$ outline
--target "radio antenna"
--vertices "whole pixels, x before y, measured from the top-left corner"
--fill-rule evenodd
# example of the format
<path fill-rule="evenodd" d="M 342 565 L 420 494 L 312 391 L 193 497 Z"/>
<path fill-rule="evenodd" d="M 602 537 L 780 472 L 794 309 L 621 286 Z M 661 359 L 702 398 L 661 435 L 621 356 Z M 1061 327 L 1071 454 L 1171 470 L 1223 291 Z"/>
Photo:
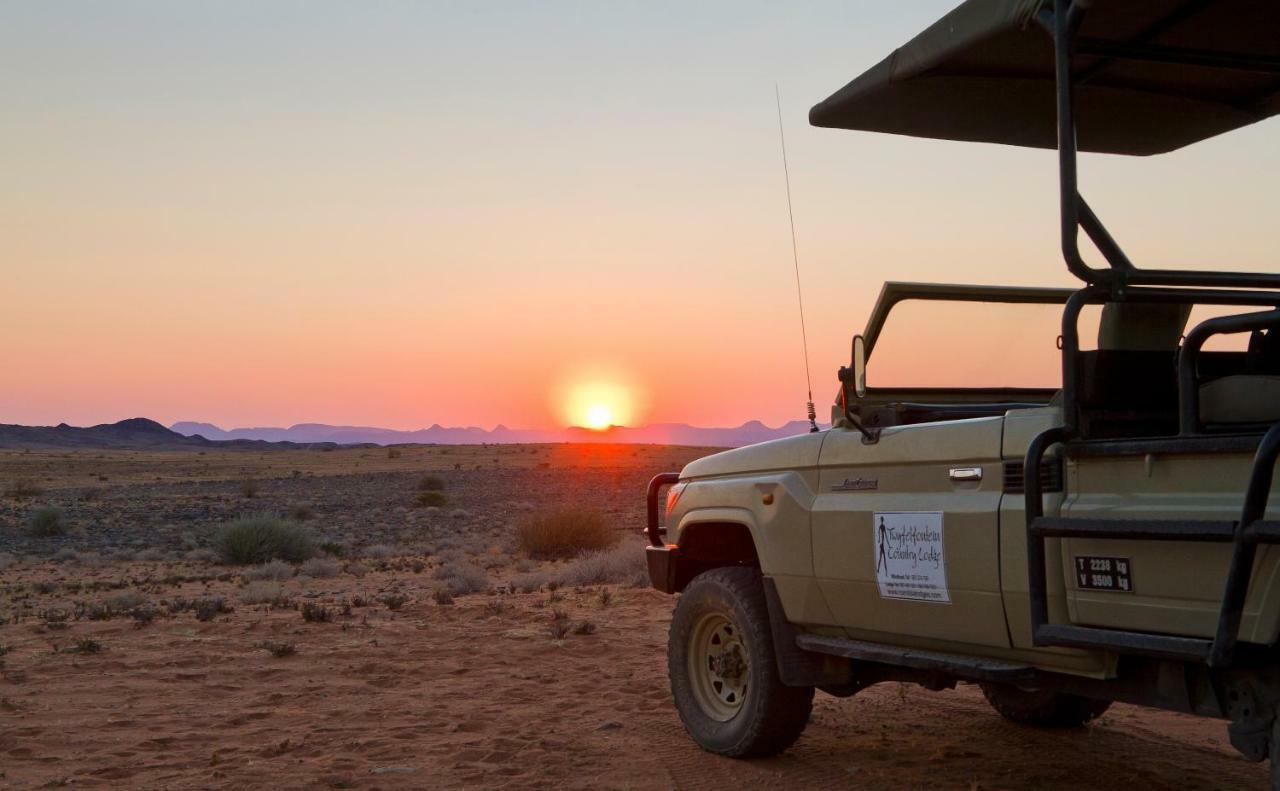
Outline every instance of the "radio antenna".
<path fill-rule="evenodd" d="M 795 277 L 799 310 L 808 400 L 806 404 L 811 434 L 819 431 L 816 420 L 816 409 L 813 401 L 806 327 L 798 257 L 798 253 L 788 165 L 786 151 L 784 130 L 779 87 L 775 82 L 775 95 L 777 110 L 781 150 L 784 173 Z"/>

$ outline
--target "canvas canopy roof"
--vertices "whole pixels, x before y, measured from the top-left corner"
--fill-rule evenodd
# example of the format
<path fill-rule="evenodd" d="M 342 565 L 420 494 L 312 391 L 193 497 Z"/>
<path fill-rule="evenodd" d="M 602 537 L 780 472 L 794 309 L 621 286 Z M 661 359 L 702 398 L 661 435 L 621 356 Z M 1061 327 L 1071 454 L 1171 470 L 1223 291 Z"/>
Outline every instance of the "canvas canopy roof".
<path fill-rule="evenodd" d="M 1073 65 L 1078 150 L 1139 155 L 1163 153 L 1280 113 L 1280 0 L 1092 0 L 1079 30 Z M 811 110 L 809 119 L 814 126 L 883 132 L 933 138 L 1048 148 L 1057 147 L 1053 37 L 1036 16 L 1052 18 L 1053 0 L 969 0 Z"/>

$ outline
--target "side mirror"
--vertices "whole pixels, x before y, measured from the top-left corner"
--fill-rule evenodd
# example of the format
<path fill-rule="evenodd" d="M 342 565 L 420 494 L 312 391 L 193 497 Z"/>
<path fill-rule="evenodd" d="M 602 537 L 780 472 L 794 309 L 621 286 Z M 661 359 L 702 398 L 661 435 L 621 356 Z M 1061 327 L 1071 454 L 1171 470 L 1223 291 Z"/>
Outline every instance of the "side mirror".
<path fill-rule="evenodd" d="M 854 392 L 857 397 L 861 398 L 866 395 L 866 353 L 864 337 L 860 335 L 855 335 L 852 342 L 852 360 L 851 365 L 854 382 Z"/>

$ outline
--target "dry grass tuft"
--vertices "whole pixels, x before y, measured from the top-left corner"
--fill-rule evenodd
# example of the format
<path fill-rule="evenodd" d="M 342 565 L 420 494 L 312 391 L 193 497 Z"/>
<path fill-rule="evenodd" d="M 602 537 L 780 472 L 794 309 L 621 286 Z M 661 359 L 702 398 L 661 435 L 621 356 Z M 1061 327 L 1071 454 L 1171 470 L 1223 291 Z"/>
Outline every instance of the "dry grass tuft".
<path fill-rule="evenodd" d="M 264 641 L 257 646 L 266 651 L 276 658 L 284 658 L 294 656 L 297 652 L 296 646 L 291 643 Z"/>
<path fill-rule="evenodd" d="M 296 523 L 288 522 L 270 515 L 258 515 L 237 519 L 219 530 L 214 537 L 214 546 L 225 563 L 243 565 L 261 563 L 277 559 L 299 563 L 315 555 L 317 551 L 317 543 L 313 534 L 307 529 Z"/>
<path fill-rule="evenodd" d="M 305 602 L 301 608 L 301 614 L 305 622 L 312 623 L 317 623 L 330 622 L 333 617 L 332 612 L 325 606 L 315 602 Z"/>
<path fill-rule="evenodd" d="M 289 597 L 284 593 L 283 586 L 278 582 L 270 580 L 257 580 L 250 583 L 243 588 L 239 595 L 240 601 L 246 605 L 269 604 L 276 607 L 288 606 Z"/>
<path fill-rule="evenodd" d="M 28 478 L 22 478 L 11 481 L 4 491 L 4 496 L 16 499 L 37 497 L 43 494 L 44 490 L 35 480 Z"/>
<path fill-rule="evenodd" d="M 33 510 L 28 520 L 27 531 L 30 535 L 38 537 L 50 537 L 64 535 L 67 531 L 66 521 L 61 510 L 53 506 L 42 506 Z"/>
<path fill-rule="evenodd" d="M 416 496 L 415 501 L 415 505 L 422 507 L 442 507 L 447 504 L 448 498 L 442 493 L 438 491 L 420 491 Z"/>
<path fill-rule="evenodd" d="M 318 579 L 326 579 L 338 576 L 342 570 L 341 563 L 333 559 L 317 557 L 306 561 L 300 568 L 300 573 L 307 576 Z"/>
<path fill-rule="evenodd" d="M 418 489 L 421 491 L 442 491 L 445 487 L 445 483 L 441 477 L 433 475 L 426 475 L 418 481 Z"/>
<path fill-rule="evenodd" d="M 456 596 L 486 591 L 491 587 L 488 577 L 484 571 L 467 560 L 451 559 L 435 570 L 432 577 L 446 584 L 449 593 Z"/>
<path fill-rule="evenodd" d="M 269 581 L 282 582 L 294 577 L 294 569 L 292 565 L 278 560 L 274 560 L 245 571 L 242 575 L 246 581 Z"/>
<path fill-rule="evenodd" d="M 532 557 L 543 559 L 557 559 L 574 557 L 586 552 L 606 549 L 616 544 L 619 538 L 618 532 L 611 529 L 604 514 L 597 510 L 579 507 L 566 507 L 533 515 L 517 527 L 517 539 L 521 548 Z"/>

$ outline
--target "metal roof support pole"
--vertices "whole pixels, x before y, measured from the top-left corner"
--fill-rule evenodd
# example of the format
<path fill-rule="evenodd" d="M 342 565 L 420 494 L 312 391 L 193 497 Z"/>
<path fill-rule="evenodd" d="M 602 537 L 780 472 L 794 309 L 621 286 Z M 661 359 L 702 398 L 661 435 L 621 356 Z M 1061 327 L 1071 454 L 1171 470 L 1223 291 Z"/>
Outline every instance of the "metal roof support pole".
<path fill-rule="evenodd" d="M 1079 250 L 1078 239 L 1082 210 L 1096 228 L 1089 234 L 1106 241 L 1100 246 L 1110 246 L 1119 249 L 1093 213 L 1084 203 L 1078 192 L 1077 169 L 1077 145 L 1074 112 L 1074 95 L 1071 64 L 1075 38 L 1084 14 L 1083 9 L 1072 0 L 1055 0 L 1052 33 L 1054 39 L 1060 185 L 1061 241 L 1062 252 L 1069 271 L 1089 285 L 1109 279 L 1110 272 L 1090 267 L 1083 259 Z"/>

